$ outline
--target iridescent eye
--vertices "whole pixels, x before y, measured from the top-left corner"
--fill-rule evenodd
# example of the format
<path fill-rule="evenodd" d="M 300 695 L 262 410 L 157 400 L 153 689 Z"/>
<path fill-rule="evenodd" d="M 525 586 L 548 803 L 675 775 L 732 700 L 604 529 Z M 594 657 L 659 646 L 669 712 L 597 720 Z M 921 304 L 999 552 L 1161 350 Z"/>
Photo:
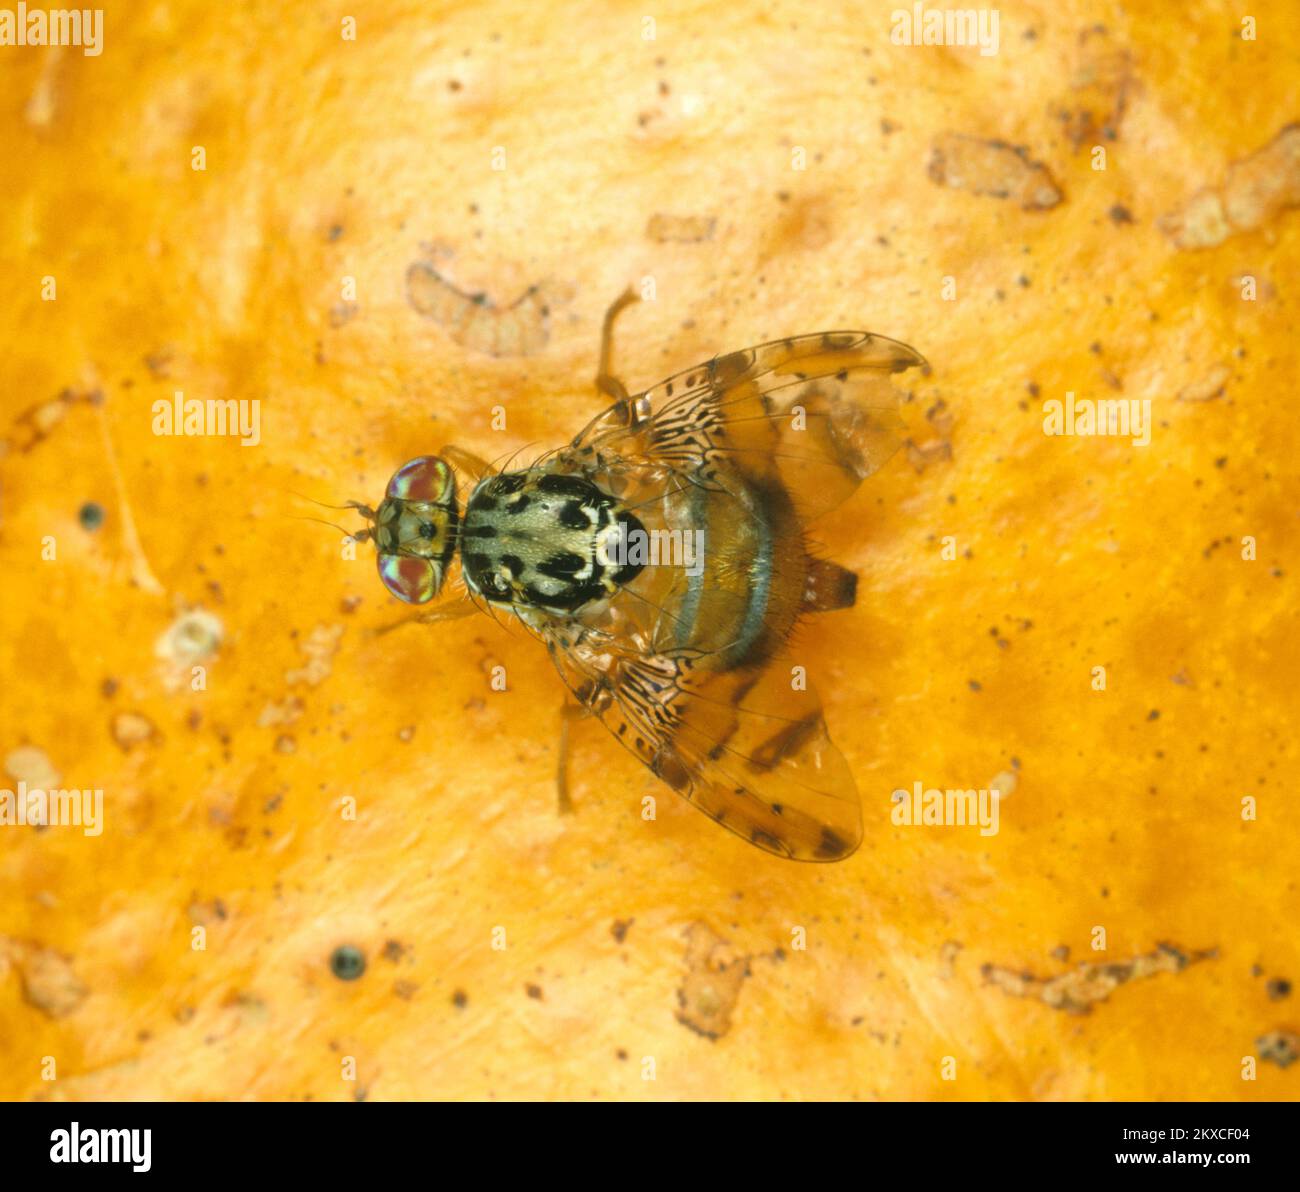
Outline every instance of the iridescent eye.
<path fill-rule="evenodd" d="M 436 456 L 422 456 L 403 464 L 391 478 L 387 490 L 387 497 L 408 501 L 430 503 L 443 503 L 452 484 L 451 470 L 445 462 Z"/>
<path fill-rule="evenodd" d="M 378 557 L 378 571 L 382 582 L 393 595 L 408 603 L 426 603 L 438 593 L 437 567 L 429 560 L 421 557 L 381 553 Z"/>

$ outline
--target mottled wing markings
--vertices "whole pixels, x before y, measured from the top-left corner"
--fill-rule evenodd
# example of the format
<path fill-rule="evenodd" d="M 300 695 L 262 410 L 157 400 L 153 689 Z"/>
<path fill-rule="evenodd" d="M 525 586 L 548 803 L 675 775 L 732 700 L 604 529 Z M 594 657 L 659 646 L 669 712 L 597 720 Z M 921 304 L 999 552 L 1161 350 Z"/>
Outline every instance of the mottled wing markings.
<path fill-rule="evenodd" d="M 794 689 L 789 668 L 769 653 L 733 668 L 720 661 L 725 642 L 710 653 L 697 641 L 672 644 L 671 616 L 641 645 L 578 622 L 534 624 L 570 690 L 654 774 L 723 826 L 767 852 L 797 860 L 834 861 L 853 853 L 862 837 L 860 802 L 850 768 L 829 738 L 816 692 Z M 755 495 L 784 490 L 803 519 L 839 505 L 900 446 L 904 427 L 890 375 L 926 364 L 914 350 L 891 339 L 857 331 L 837 331 L 786 339 L 717 357 L 606 409 L 554 461 L 560 469 L 603 471 L 643 500 L 693 486 L 731 494 L 744 509 Z M 813 568 L 802 596 L 806 608 L 836 608 L 852 603 L 851 574 Z M 727 600 L 735 593 L 705 591 L 696 598 Z"/>
<path fill-rule="evenodd" d="M 911 347 L 888 338 L 859 331 L 837 331 L 790 338 L 723 355 L 679 374 L 602 412 L 574 441 L 569 450 L 577 461 L 594 453 L 614 452 L 669 467 L 692 483 L 726 487 L 728 464 L 753 484 L 781 483 L 805 519 L 829 511 L 851 495 L 861 481 L 881 467 L 902 444 L 905 425 L 898 410 L 898 393 L 888 377 L 926 363 Z"/>
<path fill-rule="evenodd" d="M 816 692 L 793 690 L 789 672 L 778 667 L 710 671 L 697 665 L 703 658 L 699 650 L 680 650 L 638 655 L 625 644 L 570 624 L 540 631 L 567 687 L 608 729 L 660 779 L 724 827 L 767 852 L 801 861 L 836 861 L 854 852 L 863 837 L 860 804 L 851 769 L 829 738 Z"/>

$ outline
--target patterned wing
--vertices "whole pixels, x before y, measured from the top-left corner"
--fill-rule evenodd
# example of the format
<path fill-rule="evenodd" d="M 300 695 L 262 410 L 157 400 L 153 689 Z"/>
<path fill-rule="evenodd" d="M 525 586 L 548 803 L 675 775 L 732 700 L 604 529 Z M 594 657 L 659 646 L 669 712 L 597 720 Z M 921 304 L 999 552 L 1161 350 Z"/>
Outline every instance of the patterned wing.
<path fill-rule="evenodd" d="M 668 467 L 693 483 L 726 487 L 732 468 L 750 485 L 782 484 L 805 519 L 829 511 L 851 495 L 863 479 L 881 467 L 901 444 L 905 426 L 898 410 L 898 393 L 889 376 L 927 363 L 913 348 L 897 341 L 862 331 L 832 331 L 777 341 L 725 355 L 677 374 L 635 397 L 615 403 L 580 433 L 566 453 L 579 467 L 612 456 Z"/>
<path fill-rule="evenodd" d="M 775 662 L 759 667 L 711 670 L 709 652 L 691 648 L 638 652 L 621 641 L 570 622 L 552 622 L 539 630 L 569 690 L 653 773 L 715 821 L 763 850 L 792 860 L 826 862 L 849 857 L 863 838 L 860 804 L 850 767 L 828 736 L 819 699 L 811 688 L 799 689 L 789 668 Z"/>

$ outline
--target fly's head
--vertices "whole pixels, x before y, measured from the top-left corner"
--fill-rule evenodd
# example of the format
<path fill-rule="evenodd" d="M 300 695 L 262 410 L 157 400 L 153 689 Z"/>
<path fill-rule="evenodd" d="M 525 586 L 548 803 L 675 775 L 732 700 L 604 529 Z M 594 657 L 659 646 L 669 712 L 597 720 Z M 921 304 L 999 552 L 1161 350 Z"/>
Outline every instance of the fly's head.
<path fill-rule="evenodd" d="M 379 577 L 390 593 L 407 603 L 422 604 L 436 598 L 441 588 L 458 544 L 460 520 L 456 502 L 456 480 L 450 465 L 438 456 L 421 456 L 404 464 L 394 474 L 376 511 L 359 504 L 352 505 L 371 525 L 354 537 L 371 539 L 377 548 Z"/>

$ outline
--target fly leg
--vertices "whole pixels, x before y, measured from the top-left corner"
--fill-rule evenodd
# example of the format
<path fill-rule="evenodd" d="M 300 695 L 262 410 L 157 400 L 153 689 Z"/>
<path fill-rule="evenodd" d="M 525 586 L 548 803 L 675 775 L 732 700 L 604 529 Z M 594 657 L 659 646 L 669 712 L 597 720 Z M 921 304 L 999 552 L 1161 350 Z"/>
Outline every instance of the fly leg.
<path fill-rule="evenodd" d="M 570 726 L 573 721 L 582 719 L 590 714 L 588 708 L 574 699 L 566 691 L 560 711 L 560 734 L 559 738 L 556 781 L 558 798 L 558 810 L 561 815 L 568 814 L 573 811 L 569 785 L 570 735 Z"/>
<path fill-rule="evenodd" d="M 471 481 L 476 483 L 491 471 L 491 466 L 479 456 L 453 445 L 448 445 L 441 448 L 440 455 L 455 468 L 465 473 Z"/>
<path fill-rule="evenodd" d="M 629 286 L 609 307 L 605 313 L 602 328 L 599 364 L 595 384 L 598 391 L 618 401 L 627 399 L 629 395 L 626 387 L 620 379 L 613 374 L 612 356 L 614 323 L 620 312 L 633 303 L 640 301 L 640 296 Z"/>
<path fill-rule="evenodd" d="M 433 609 L 410 615 L 373 630 L 375 636 L 386 634 L 399 627 L 411 623 L 434 623 L 457 620 L 478 611 L 472 600 L 457 600 Z"/>

